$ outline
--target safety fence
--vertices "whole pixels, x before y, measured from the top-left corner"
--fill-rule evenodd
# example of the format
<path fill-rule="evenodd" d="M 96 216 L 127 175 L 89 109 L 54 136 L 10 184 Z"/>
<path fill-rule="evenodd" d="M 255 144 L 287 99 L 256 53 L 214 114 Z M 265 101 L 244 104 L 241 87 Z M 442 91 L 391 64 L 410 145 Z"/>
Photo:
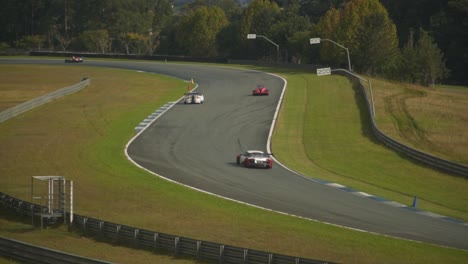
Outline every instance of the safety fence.
<path fill-rule="evenodd" d="M 90 83 L 90 79 L 85 78 L 78 83 L 74 85 L 62 88 L 52 92 L 45 95 L 40 96 L 31 100 L 20 104 L 13 107 L 0 112 L 0 122 L 3 122 L 11 118 L 21 114 L 27 111 L 63 96 L 74 93 L 89 85 Z"/>
<path fill-rule="evenodd" d="M 73 214 L 73 228 L 79 230 L 85 237 L 91 237 L 116 244 L 153 251 L 168 253 L 175 256 L 192 257 L 199 260 L 214 261 L 221 263 L 265 264 L 314 264 L 333 263 L 331 262 L 304 258 L 284 255 L 251 249 L 244 248 L 204 241 L 163 233 L 112 223 L 97 219 Z M 26 216 L 33 216 L 34 212 L 39 212 L 46 209 L 45 207 L 20 200 L 19 200 L 0 191 L 0 206 L 16 211 L 18 214 Z M 98 263 L 96 262 L 82 262 L 85 263 Z M 61 221 L 50 221 L 55 223 Z"/>

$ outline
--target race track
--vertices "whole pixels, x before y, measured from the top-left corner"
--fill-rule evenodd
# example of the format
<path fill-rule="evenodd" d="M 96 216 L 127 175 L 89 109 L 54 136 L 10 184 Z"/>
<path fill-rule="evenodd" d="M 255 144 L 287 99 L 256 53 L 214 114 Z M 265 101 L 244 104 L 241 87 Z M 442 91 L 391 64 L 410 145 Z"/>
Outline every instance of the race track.
<path fill-rule="evenodd" d="M 196 65 L 153 63 L 88 61 L 79 66 L 86 65 L 132 69 L 164 74 L 187 80 L 194 79 L 205 96 L 205 103 L 200 105 L 185 105 L 180 101 L 158 119 L 130 144 L 127 151 L 132 160 L 139 165 L 164 177 L 188 186 L 231 199 L 285 213 L 357 229 L 408 239 L 468 250 L 468 226 L 458 223 L 432 217 L 377 201 L 324 185 L 312 179 L 298 175 L 276 164 L 272 169 L 248 169 L 235 164 L 235 154 L 248 149 L 257 149 L 266 151 L 267 140 L 270 127 L 284 84 L 282 79 L 265 73 L 239 69 Z M 258 84 L 265 84 L 270 90 L 270 96 L 255 97 L 251 96 L 251 90 Z M 57 64 L 64 61 L 42 61 L 42 63 Z M 0 60 L 3 63 L 15 63 L 8 60 Z M 30 64 L 39 61 L 28 60 Z"/>

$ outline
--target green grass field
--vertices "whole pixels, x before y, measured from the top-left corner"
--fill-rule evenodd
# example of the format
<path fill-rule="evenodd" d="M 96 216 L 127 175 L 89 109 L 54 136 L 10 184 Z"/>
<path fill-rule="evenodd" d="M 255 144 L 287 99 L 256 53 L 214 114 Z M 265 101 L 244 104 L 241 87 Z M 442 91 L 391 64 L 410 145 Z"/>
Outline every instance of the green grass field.
<path fill-rule="evenodd" d="M 360 90 L 343 77 L 334 76 L 316 77 L 309 74 L 297 75 L 288 76 L 290 87 L 286 97 L 285 105 L 279 122 L 279 126 L 273 138 L 273 145 L 276 156 L 290 166 L 307 175 L 318 178 L 340 183 L 350 187 L 408 205 L 412 204 L 414 196 L 418 196 L 419 205 L 422 209 L 465 220 L 468 220 L 468 187 L 466 179 L 430 169 L 394 152 L 378 142 L 372 135 L 368 113 Z M 461 125 L 456 123 L 446 129 L 447 134 L 461 132 L 451 127 Z M 380 107 L 376 107 L 377 116 L 387 115 Z M 374 90 L 383 89 L 376 84 Z M 463 151 L 468 155 L 468 147 Z M 458 104 L 450 107 L 460 107 Z M 465 130 L 464 137 L 468 136 Z"/>
<path fill-rule="evenodd" d="M 1 190 L 23 200 L 30 200 L 31 175 L 62 175 L 75 183 L 75 213 L 127 225 L 209 241 L 297 256 L 347 263 L 467 263 L 468 252 L 349 230 L 311 221 L 286 216 L 215 198 L 159 179 L 133 166 L 124 156 L 123 148 L 134 133 L 134 127 L 144 118 L 160 106 L 181 96 L 186 91 L 186 84 L 179 80 L 152 74 L 86 67 L 22 66 L 17 70 L 36 80 L 33 85 L 15 86 L 20 101 L 37 96 L 31 89 L 40 85 L 52 90 L 75 83 L 85 76 L 92 79 L 92 85 L 77 93 L 55 101 L 0 124 Z M 332 76 L 319 78 L 309 73 L 279 71 L 288 81 L 288 90 L 273 141 L 273 149 L 277 157 L 297 170 L 317 178 L 326 179 L 407 204 L 411 203 L 413 195 L 420 197 L 419 208 L 467 220 L 467 180 L 427 169 L 392 152 L 377 142 L 369 132 L 368 120 L 360 93 L 344 77 Z M 27 223 L 18 223 L 15 218 L 1 217 L 0 222 L 0 235 L 77 254 L 120 263 L 192 263 L 193 261 L 100 243 L 68 232 L 62 228 L 42 232 L 31 228 Z M 6 74 L 12 66 L 0 65 L 0 74 L 5 74 L 0 85 L 0 97 L 16 79 Z M 42 71 L 55 72 L 54 85 L 33 76 L 40 75 Z"/>

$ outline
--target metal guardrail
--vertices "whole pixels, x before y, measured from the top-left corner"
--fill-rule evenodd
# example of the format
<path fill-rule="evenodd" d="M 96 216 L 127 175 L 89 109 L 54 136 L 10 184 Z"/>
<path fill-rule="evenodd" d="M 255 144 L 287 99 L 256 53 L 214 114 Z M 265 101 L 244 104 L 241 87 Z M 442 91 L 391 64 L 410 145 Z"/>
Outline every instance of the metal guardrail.
<path fill-rule="evenodd" d="M 79 256 L 66 253 L 47 248 L 35 246 L 30 244 L 24 243 L 16 240 L 0 237 L 0 256 L 10 259 L 13 259 L 22 263 L 52 264 L 61 264 L 65 263 L 74 264 L 100 264 L 111 263 L 107 262 L 98 260 Z"/>
<path fill-rule="evenodd" d="M 365 88 L 360 80 L 360 86 L 365 96 L 366 101 L 370 115 L 371 119 L 371 124 L 374 135 L 382 142 L 389 147 L 412 158 L 432 167 L 451 173 L 468 177 L 468 166 L 450 161 L 440 158 L 416 149 L 409 147 L 386 135 L 378 128 L 374 118 L 372 105 Z"/>
<path fill-rule="evenodd" d="M 332 262 L 303 258 L 238 247 L 199 240 L 126 226 L 88 217 L 73 214 L 73 227 L 79 230 L 87 237 L 94 237 L 111 242 L 147 250 L 167 252 L 176 256 L 186 256 L 195 258 L 201 260 L 216 261 L 220 263 L 235 264 L 237 263 L 248 264 L 321 264 L 327 263 L 334 264 Z M 40 209 L 45 207 L 19 200 L 0 191 L 0 206 L 11 209 L 22 215 L 31 215 L 31 211 Z M 34 262 L 37 263 L 54 263 L 56 250 L 49 252 L 48 255 L 43 252 L 44 248 L 29 246 L 33 247 L 30 254 L 38 254 L 43 259 L 52 258 L 47 262 Z M 81 263 L 104 263 L 102 262 L 84 262 Z M 23 260 L 19 254 L 17 259 L 23 261 Z M 12 256 L 7 255 L 13 259 L 16 255 Z M 0 249 L 0 255 L 4 254 Z M 70 259 L 74 255 L 69 255 Z M 0 248 L 3 246 L 0 242 Z"/>
<path fill-rule="evenodd" d="M 21 114 L 27 111 L 44 104 L 53 100 L 57 98 L 62 97 L 66 95 L 74 93 L 89 85 L 91 80 L 86 78 L 76 84 L 68 87 L 62 88 L 50 93 L 41 96 L 8 109 L 0 112 L 0 122 L 3 122 L 11 118 Z"/>

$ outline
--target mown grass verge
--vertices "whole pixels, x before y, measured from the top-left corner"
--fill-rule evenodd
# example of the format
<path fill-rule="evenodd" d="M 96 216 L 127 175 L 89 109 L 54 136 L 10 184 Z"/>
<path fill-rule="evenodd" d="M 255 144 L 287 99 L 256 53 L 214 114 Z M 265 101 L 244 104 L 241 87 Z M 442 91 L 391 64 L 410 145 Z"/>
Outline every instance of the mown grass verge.
<path fill-rule="evenodd" d="M 61 175 L 75 181 L 76 213 L 127 225 L 204 240 L 298 256 L 348 263 L 417 263 L 440 262 L 463 263 L 468 259 L 467 252 L 354 231 L 265 211 L 212 197 L 167 182 L 135 168 L 123 155 L 123 148 L 134 132 L 133 127 L 145 117 L 160 106 L 179 97 L 185 90 L 186 84 L 170 78 L 128 71 L 76 67 L 67 69 L 77 72 L 84 70 L 93 81 L 91 86 L 75 94 L 41 107 L 0 125 L 0 143 L 3 147 L 0 151 L 2 174 L 0 185 L 3 191 L 22 199 L 29 200 L 31 175 Z M 0 218 L 0 235 L 83 255 L 121 263 L 141 263 L 171 261 L 176 259 L 151 254 L 139 259 L 139 252 L 98 243 L 93 251 L 88 239 L 60 230 L 49 230 L 41 232 L 7 218 Z M 290 146 L 284 150 L 274 141 L 275 153 L 293 151 L 296 143 L 298 153 L 305 154 L 312 170 L 310 175 L 320 178 L 351 179 L 358 168 L 353 168 L 351 176 L 338 178 L 336 171 L 344 170 L 347 164 L 339 165 L 336 160 L 331 160 L 331 170 L 324 160 L 334 155 L 326 152 L 316 158 L 304 145 L 313 126 L 306 124 L 313 118 L 303 112 L 319 102 L 308 102 L 301 106 L 287 101 L 274 140 L 282 140 Z M 286 74 L 290 85 L 286 100 L 299 103 L 302 97 L 309 99 L 310 92 L 302 88 L 304 84 L 317 82 L 308 73 Z M 331 87 L 338 85 L 342 92 L 346 89 L 346 79 L 332 77 L 322 80 Z M 357 104 L 347 102 L 351 108 L 343 111 L 351 111 Z M 288 137 L 280 133 L 285 129 L 290 130 Z M 348 124 L 352 136 L 356 133 L 352 125 Z M 300 165 L 301 160 L 294 160 L 290 164 Z M 306 130 L 296 129 L 295 122 Z M 59 76 L 67 76 L 66 72 L 57 72 Z M 294 158 L 300 159 L 301 155 L 295 153 Z M 34 68 L 29 68 L 30 73 L 34 75 Z M 375 191 L 382 191 L 382 187 L 376 187 Z M 357 109 L 352 113 L 361 115 Z M 351 98 L 360 98 L 355 93 Z M 361 182 L 353 179 L 350 183 Z M 325 98 L 328 94 L 319 94 Z"/>

